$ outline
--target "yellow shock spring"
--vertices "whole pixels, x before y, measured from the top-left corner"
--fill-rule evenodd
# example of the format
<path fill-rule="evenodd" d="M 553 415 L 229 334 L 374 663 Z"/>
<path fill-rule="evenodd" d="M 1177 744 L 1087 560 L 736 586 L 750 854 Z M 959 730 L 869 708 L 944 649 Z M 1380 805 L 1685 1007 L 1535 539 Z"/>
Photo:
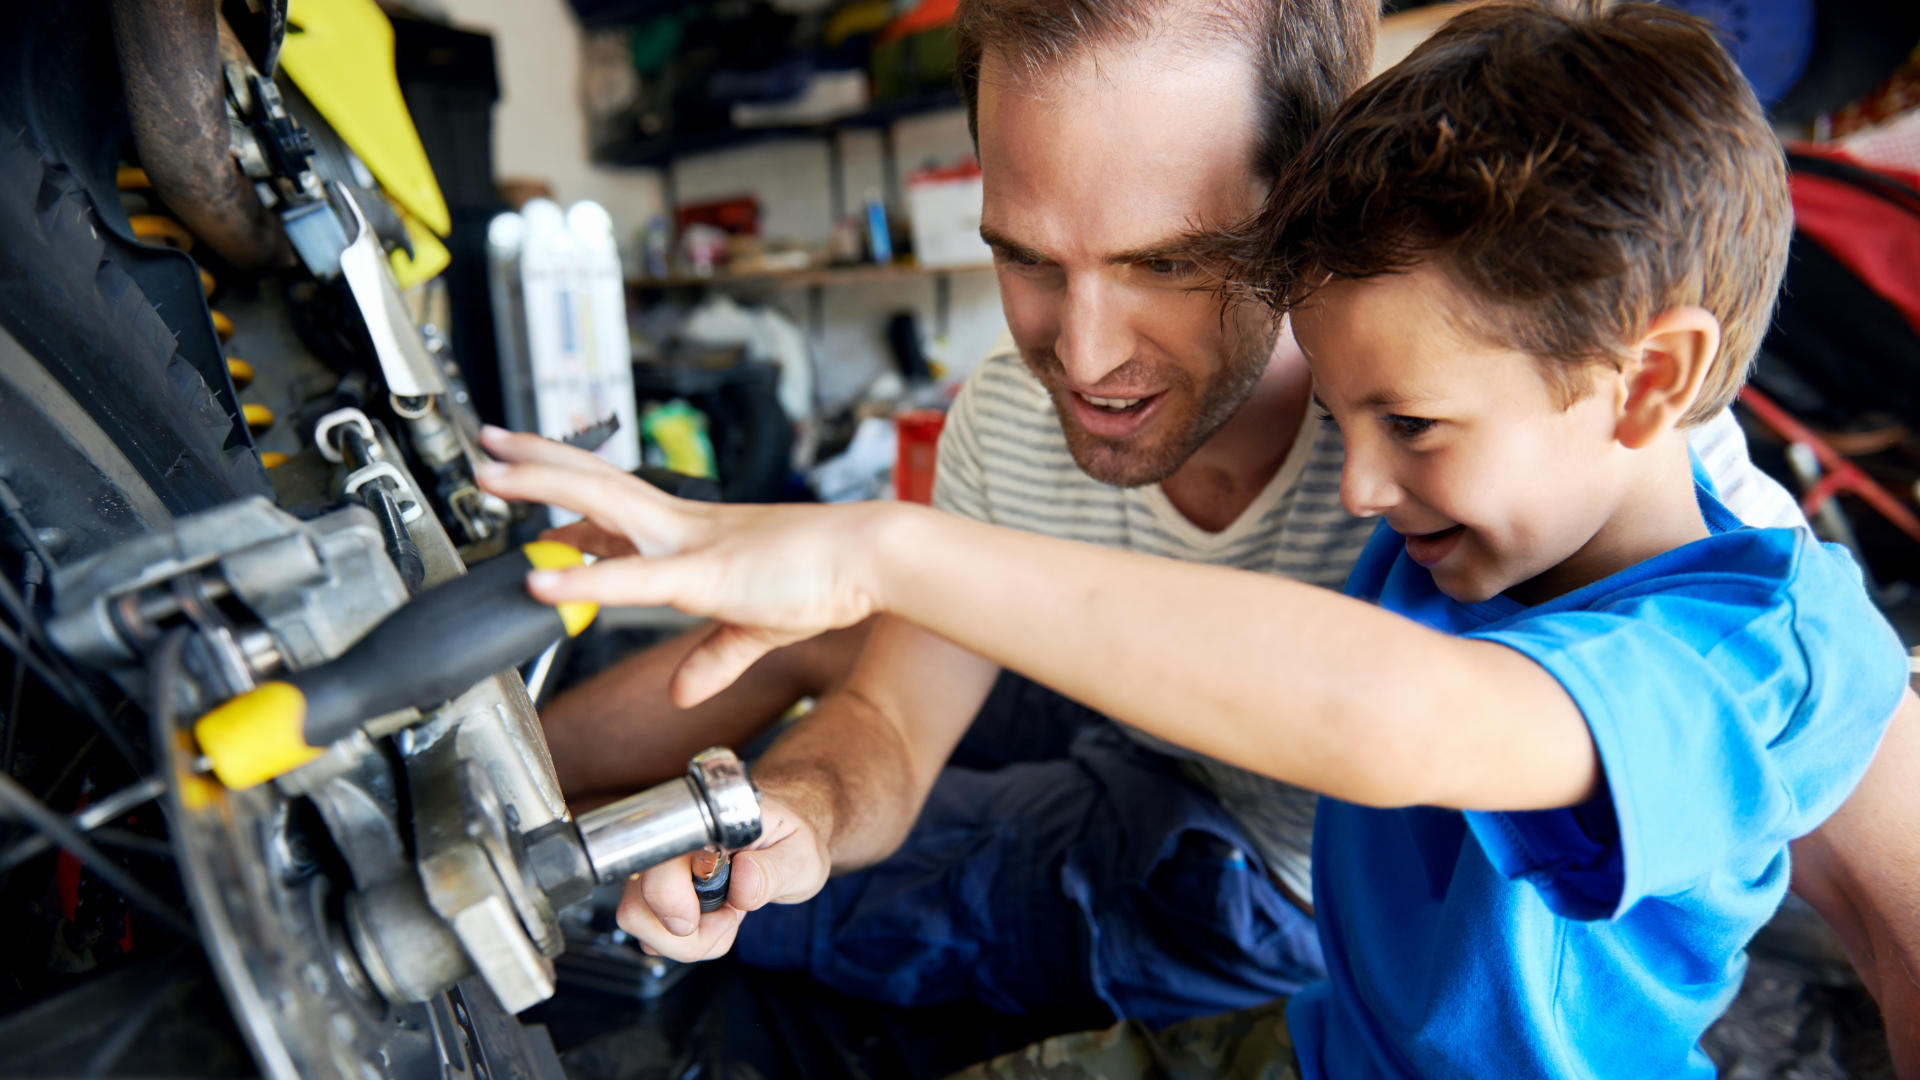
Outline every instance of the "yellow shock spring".
<path fill-rule="evenodd" d="M 144 243 L 162 244 L 190 254 L 196 242 L 194 235 L 171 216 L 156 212 L 149 197 L 148 212 L 129 215 L 129 222 L 137 239 Z M 151 192 L 151 181 L 144 169 L 131 166 L 121 166 L 116 175 L 117 188 L 123 192 Z M 265 432 L 274 423 L 275 417 L 271 409 L 258 403 L 243 403 L 243 416 L 250 431 L 256 436 Z M 255 371 L 246 360 L 229 356 L 226 360 L 229 375 L 237 392 L 245 389 L 254 381 Z M 236 328 L 231 318 L 218 309 L 210 309 L 213 328 L 222 347 L 233 338 Z M 199 279 L 205 296 L 211 299 L 217 288 L 217 280 L 203 265 L 199 270 Z M 268 469 L 284 464 L 288 455 L 276 452 L 260 453 L 261 464 Z"/>

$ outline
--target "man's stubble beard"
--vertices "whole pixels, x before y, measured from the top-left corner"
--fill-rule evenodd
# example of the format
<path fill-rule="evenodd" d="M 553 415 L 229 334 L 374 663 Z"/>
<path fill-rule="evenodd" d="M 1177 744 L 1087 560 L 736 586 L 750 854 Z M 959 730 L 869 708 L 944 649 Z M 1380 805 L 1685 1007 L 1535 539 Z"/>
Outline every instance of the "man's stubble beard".
<path fill-rule="evenodd" d="M 1061 366 L 1051 350 L 1039 359 L 1022 351 L 1023 361 L 1049 391 L 1069 450 L 1079 468 L 1093 479 L 1116 487 L 1129 488 L 1160 483 L 1175 473 L 1232 418 L 1251 396 L 1267 367 L 1280 331 L 1277 319 L 1255 329 L 1240 331 L 1227 363 L 1198 394 L 1198 404 L 1185 419 L 1157 417 L 1146 441 L 1101 439 L 1082 428 L 1073 417 L 1070 391 L 1065 389 Z M 1193 379 L 1178 370 L 1165 395 L 1192 388 Z M 1134 364 L 1131 360 L 1114 373 L 1123 377 Z M 1174 429 L 1165 428 L 1171 419 L 1179 423 Z"/>

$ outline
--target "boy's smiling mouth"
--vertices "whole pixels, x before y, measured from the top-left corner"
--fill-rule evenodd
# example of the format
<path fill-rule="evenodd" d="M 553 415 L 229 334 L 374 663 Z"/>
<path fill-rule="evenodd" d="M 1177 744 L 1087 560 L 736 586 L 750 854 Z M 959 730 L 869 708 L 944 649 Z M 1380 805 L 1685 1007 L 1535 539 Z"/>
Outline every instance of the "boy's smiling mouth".
<path fill-rule="evenodd" d="M 1425 533 L 1404 535 L 1407 555 L 1422 566 L 1431 567 L 1446 557 L 1454 548 L 1464 534 L 1465 529 L 1463 525 L 1456 524 L 1447 528 Z"/>

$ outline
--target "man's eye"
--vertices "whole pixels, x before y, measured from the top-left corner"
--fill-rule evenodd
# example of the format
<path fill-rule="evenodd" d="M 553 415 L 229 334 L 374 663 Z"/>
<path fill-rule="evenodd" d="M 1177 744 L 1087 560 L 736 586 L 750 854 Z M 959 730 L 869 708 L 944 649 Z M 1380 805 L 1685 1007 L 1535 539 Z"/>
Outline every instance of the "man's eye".
<path fill-rule="evenodd" d="M 1385 418 L 1385 422 L 1397 437 L 1409 440 L 1417 437 L 1434 427 L 1437 422 L 1431 419 L 1397 415 L 1390 415 Z"/>
<path fill-rule="evenodd" d="M 994 254 L 999 260 L 1012 265 L 1022 267 L 1032 267 L 1040 265 L 1040 259 L 1028 253 L 1006 248 L 996 248 Z"/>
<path fill-rule="evenodd" d="M 1337 431 L 1340 427 L 1331 412 L 1322 407 L 1315 406 L 1315 414 L 1319 422 L 1325 427 Z"/>
<path fill-rule="evenodd" d="M 1157 276 L 1168 277 L 1184 276 L 1192 270 L 1192 264 L 1186 260 L 1166 258 L 1145 260 L 1141 265 L 1151 273 Z"/>

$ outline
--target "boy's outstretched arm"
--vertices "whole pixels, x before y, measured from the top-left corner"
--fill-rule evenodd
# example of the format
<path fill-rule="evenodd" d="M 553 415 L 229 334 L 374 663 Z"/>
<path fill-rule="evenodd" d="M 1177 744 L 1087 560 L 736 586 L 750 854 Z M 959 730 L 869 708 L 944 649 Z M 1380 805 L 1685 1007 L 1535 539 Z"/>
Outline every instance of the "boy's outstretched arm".
<path fill-rule="evenodd" d="M 897 517 L 893 541 L 878 546 L 876 593 L 888 609 L 1118 719 L 1203 754 L 1355 803 L 1516 810 L 1567 806 L 1587 799 L 1599 782 L 1599 760 L 1585 721 L 1564 688 L 1535 662 L 1504 646 L 1446 635 L 1364 602 L 1288 579 L 1160 559 L 916 513 Z"/>
<path fill-rule="evenodd" d="M 535 582 L 542 600 L 592 596 L 603 603 L 668 604 L 730 624 L 687 659 L 675 686 L 683 707 L 716 692 L 770 648 L 887 610 L 1129 724 L 1209 756 L 1357 803 L 1516 810 L 1569 806 L 1588 798 L 1600 780 L 1598 757 L 1582 715 L 1557 681 L 1532 661 L 1502 646 L 1444 635 L 1356 600 L 1280 578 L 1165 560 L 1000 529 L 912 506 L 873 504 L 850 507 L 720 507 L 676 501 L 593 461 L 573 464 L 569 447 L 490 435 L 488 449 L 520 466 L 486 471 L 485 484 L 500 495 L 564 505 L 630 535 L 646 557 L 617 558 Z"/>
<path fill-rule="evenodd" d="M 1838 930 L 1861 978 L 1882 1009 L 1896 1073 L 1905 1080 L 1920 1080 L 1920 826 L 1920 698 L 1907 692 L 1864 779 L 1842 807 L 1821 829 L 1793 844 L 1793 887 Z"/>

